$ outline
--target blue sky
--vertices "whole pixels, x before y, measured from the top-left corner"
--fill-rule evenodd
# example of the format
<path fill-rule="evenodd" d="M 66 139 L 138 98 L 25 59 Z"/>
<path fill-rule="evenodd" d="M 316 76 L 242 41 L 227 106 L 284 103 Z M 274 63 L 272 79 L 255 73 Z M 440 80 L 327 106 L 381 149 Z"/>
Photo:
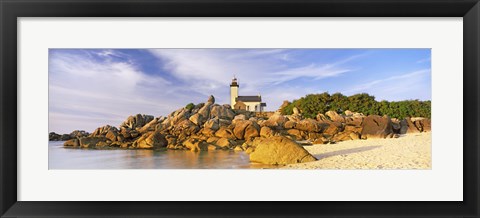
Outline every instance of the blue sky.
<path fill-rule="evenodd" d="M 361 93 L 368 93 L 375 96 L 377 100 L 395 101 L 412 99 L 431 100 L 431 49 L 426 49 L 49 49 L 49 130 L 61 133 L 68 133 L 76 129 L 80 129 L 92 132 L 97 127 L 108 124 L 117 126 L 130 115 L 139 113 L 157 116 L 164 116 L 190 102 L 196 103 L 205 102 L 209 95 L 214 95 L 218 104 L 229 104 L 229 85 L 234 74 L 238 79 L 240 84 L 239 95 L 262 95 L 262 100 L 267 103 L 267 110 L 275 111 L 284 100 L 294 100 L 311 93 L 327 92 L 331 93 L 340 92 L 346 95 Z"/>

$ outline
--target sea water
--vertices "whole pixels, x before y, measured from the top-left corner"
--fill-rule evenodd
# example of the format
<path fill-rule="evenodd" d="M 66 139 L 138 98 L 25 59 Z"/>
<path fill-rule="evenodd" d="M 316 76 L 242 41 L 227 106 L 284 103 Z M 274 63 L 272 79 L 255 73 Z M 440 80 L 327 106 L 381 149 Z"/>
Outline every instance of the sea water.
<path fill-rule="evenodd" d="M 111 149 L 107 150 L 91 149 L 65 148 L 62 141 L 51 141 L 49 144 L 49 169 L 234 169 L 257 168 L 273 168 L 268 166 L 250 163 L 248 153 L 229 150 L 221 150 L 198 152 L 179 150 L 147 150 Z"/>

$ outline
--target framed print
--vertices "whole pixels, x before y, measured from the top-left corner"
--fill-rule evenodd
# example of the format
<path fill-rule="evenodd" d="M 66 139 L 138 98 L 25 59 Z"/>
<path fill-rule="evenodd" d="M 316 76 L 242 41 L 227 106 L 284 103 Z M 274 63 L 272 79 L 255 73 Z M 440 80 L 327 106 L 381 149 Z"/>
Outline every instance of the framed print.
<path fill-rule="evenodd" d="M 449 216 L 478 217 L 478 41 L 479 1 L 300 1 L 267 1 L 247 2 L 225 1 L 46 1 L 2 1 L 1 118 L 0 145 L 1 217 L 44 216 L 136 217 L 151 216 L 251 216 L 307 216 L 324 217 L 347 216 Z"/>

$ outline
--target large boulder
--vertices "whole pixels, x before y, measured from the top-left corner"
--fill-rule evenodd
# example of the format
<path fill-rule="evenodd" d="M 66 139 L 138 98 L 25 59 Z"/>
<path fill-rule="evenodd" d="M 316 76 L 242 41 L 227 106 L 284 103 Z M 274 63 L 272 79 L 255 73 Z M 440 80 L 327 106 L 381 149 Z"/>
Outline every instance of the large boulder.
<path fill-rule="evenodd" d="M 287 134 L 294 137 L 296 141 L 297 140 L 303 140 L 303 139 L 305 135 L 305 133 L 297 129 L 289 129 L 288 131 L 287 129 Z"/>
<path fill-rule="evenodd" d="M 319 113 L 318 115 L 317 113 L 316 120 L 320 122 L 327 123 L 331 122 L 331 120 L 327 118 L 324 114 Z"/>
<path fill-rule="evenodd" d="M 414 120 L 414 122 L 412 118 L 412 120 L 415 126 L 420 132 L 424 132 L 431 131 L 431 123 L 430 119 L 422 118 L 417 118 Z"/>
<path fill-rule="evenodd" d="M 132 131 L 133 130 L 122 127 L 120 130 L 119 134 L 123 136 L 124 139 L 128 139 L 132 138 L 132 134 L 131 133 Z"/>
<path fill-rule="evenodd" d="M 118 129 L 116 127 L 108 125 L 104 126 L 98 128 L 91 134 L 89 135 L 92 137 L 97 137 L 104 136 L 110 131 L 118 131 Z"/>
<path fill-rule="evenodd" d="M 360 137 L 358 133 L 354 132 L 342 132 L 338 134 L 334 136 L 333 136 L 332 140 L 335 141 L 342 141 L 355 140 L 360 139 Z"/>
<path fill-rule="evenodd" d="M 219 138 L 236 139 L 236 138 L 232 130 L 231 130 L 226 127 L 221 126 L 219 130 L 215 132 L 215 136 L 219 137 Z"/>
<path fill-rule="evenodd" d="M 290 103 L 288 100 L 284 100 L 282 104 L 277 111 L 282 112 L 284 108 L 288 106 Z"/>
<path fill-rule="evenodd" d="M 431 131 L 431 120 L 426 118 L 421 120 L 416 121 L 416 124 L 418 121 L 418 125 L 422 127 L 421 128 L 422 132 L 427 132 Z"/>
<path fill-rule="evenodd" d="M 287 129 L 292 129 L 296 127 L 296 123 L 297 122 L 290 120 L 286 122 L 285 121 L 284 128 Z"/>
<path fill-rule="evenodd" d="M 244 139 L 245 131 L 246 128 L 253 123 L 252 121 L 248 121 L 242 120 L 244 121 L 238 120 L 235 123 L 235 129 L 234 127 L 233 132 L 236 138 L 242 140 Z"/>
<path fill-rule="evenodd" d="M 165 136 L 158 131 L 154 131 L 143 135 L 134 142 L 133 145 L 134 147 L 142 149 L 154 149 L 163 148 L 167 146 L 168 145 L 168 141 L 166 140 Z"/>
<path fill-rule="evenodd" d="M 49 141 L 59 141 L 61 136 L 61 135 L 58 134 L 54 132 L 50 132 L 49 135 Z"/>
<path fill-rule="evenodd" d="M 170 119 L 166 119 L 170 122 L 169 124 L 170 126 L 174 126 L 188 119 L 190 115 L 189 110 L 185 108 L 180 108 L 182 109 L 177 110 L 174 114 L 170 116 Z"/>
<path fill-rule="evenodd" d="M 261 127 L 260 132 L 260 136 L 263 137 L 270 137 L 274 135 L 275 133 L 270 127 L 264 126 L 265 127 Z"/>
<path fill-rule="evenodd" d="M 238 114 L 240 115 L 236 115 L 232 121 L 232 123 L 236 124 L 236 122 L 240 121 L 244 121 L 247 120 L 247 116 L 244 114 Z"/>
<path fill-rule="evenodd" d="M 172 131 L 174 135 L 178 135 L 183 134 L 188 135 L 186 136 L 192 135 L 196 133 L 200 130 L 200 128 L 192 122 L 190 120 L 186 119 L 179 123 L 174 126 Z"/>
<path fill-rule="evenodd" d="M 94 148 L 99 144 L 101 144 L 101 142 L 105 142 L 108 140 L 104 137 L 95 136 L 93 137 L 87 137 L 81 138 L 79 139 L 79 143 L 80 147 L 85 148 Z"/>
<path fill-rule="evenodd" d="M 77 138 L 86 137 L 90 134 L 89 133 L 83 130 L 75 130 L 70 133 L 71 138 Z"/>
<path fill-rule="evenodd" d="M 232 127 L 232 121 L 227 119 L 219 119 L 219 126 L 221 127 L 225 127 L 229 126 Z"/>
<path fill-rule="evenodd" d="M 311 132 L 321 132 L 323 128 L 322 127 L 321 123 L 320 123 L 313 119 L 308 118 L 300 121 L 296 123 L 295 128 L 302 131 Z"/>
<path fill-rule="evenodd" d="M 215 118 L 211 119 L 205 122 L 204 127 L 206 129 L 210 129 L 214 131 L 217 131 L 218 130 L 220 126 L 219 120 L 218 118 Z"/>
<path fill-rule="evenodd" d="M 197 113 L 197 114 L 192 115 L 189 119 L 190 121 L 196 125 L 201 125 L 205 122 L 206 118 L 204 117 L 203 116 L 203 115 Z"/>
<path fill-rule="evenodd" d="M 64 146 L 67 147 L 78 147 L 80 146 L 79 139 L 75 138 L 73 139 L 71 139 L 65 142 L 64 141 Z"/>
<path fill-rule="evenodd" d="M 212 118 L 217 117 L 221 119 L 226 119 L 231 120 L 235 117 L 235 113 L 228 105 L 228 107 L 220 105 L 214 104 L 216 105 L 212 105 L 210 113 L 210 118 Z"/>
<path fill-rule="evenodd" d="M 421 131 L 415 126 L 414 122 L 412 122 L 410 118 L 406 118 L 400 121 L 400 134 L 420 133 Z"/>
<path fill-rule="evenodd" d="M 109 130 L 105 136 L 105 137 L 111 141 L 117 141 L 117 138 L 119 134 L 118 135 L 118 131 L 113 130 Z"/>
<path fill-rule="evenodd" d="M 207 104 L 214 104 L 215 102 L 215 97 L 212 95 L 210 95 L 207 101 Z"/>
<path fill-rule="evenodd" d="M 221 138 L 217 140 L 214 144 L 219 147 L 223 149 L 228 149 L 233 148 L 234 144 L 235 145 L 234 141 L 226 138 Z"/>
<path fill-rule="evenodd" d="M 135 115 L 130 116 L 119 126 L 122 127 L 132 129 L 140 128 L 155 118 L 151 115 L 147 115 L 137 114 Z"/>
<path fill-rule="evenodd" d="M 362 139 L 381 138 L 393 137 L 393 132 L 391 119 L 387 116 L 382 117 L 377 115 L 368 115 L 364 120 L 362 126 L 361 137 Z"/>
<path fill-rule="evenodd" d="M 397 118 L 393 118 L 391 119 L 392 125 L 392 129 L 394 133 L 398 134 L 400 133 L 401 127 L 400 120 L 397 119 Z"/>
<path fill-rule="evenodd" d="M 244 139 L 248 140 L 255 137 L 259 137 L 260 135 L 260 126 L 257 124 L 253 122 L 245 128 Z"/>
<path fill-rule="evenodd" d="M 333 111 L 329 111 L 324 114 L 330 118 L 330 120 L 331 120 L 335 122 L 339 122 L 343 123 L 345 122 L 345 118 L 337 113 L 338 112 Z"/>
<path fill-rule="evenodd" d="M 210 108 L 213 103 L 208 103 L 206 104 L 205 104 L 198 110 L 197 114 L 201 115 L 204 118 L 208 119 L 210 116 Z"/>
<path fill-rule="evenodd" d="M 185 140 L 182 144 L 189 150 L 197 152 L 198 151 L 204 151 L 208 150 L 208 145 L 205 141 L 192 138 Z"/>
<path fill-rule="evenodd" d="M 59 139 L 61 141 L 66 141 L 72 139 L 72 137 L 68 134 L 62 134 Z"/>
<path fill-rule="evenodd" d="M 352 116 L 352 117 L 357 118 L 363 118 L 366 116 L 362 113 L 354 112 Z"/>
<path fill-rule="evenodd" d="M 214 95 L 210 95 L 210 96 L 205 104 L 199 109 L 197 113 L 201 115 L 206 119 L 210 119 L 211 118 L 210 113 L 211 108 L 214 103 L 215 105 L 215 97 L 212 96 Z"/>
<path fill-rule="evenodd" d="M 275 112 L 272 116 L 268 117 L 270 118 L 261 124 L 264 126 L 265 126 L 269 127 L 273 129 L 283 129 L 284 125 L 284 123 L 288 121 L 288 118 L 284 116 L 277 112 Z"/>
<path fill-rule="evenodd" d="M 159 121 L 159 119 L 157 118 L 153 118 L 153 119 L 138 130 L 139 132 L 143 134 L 143 133 L 155 130 Z"/>
<path fill-rule="evenodd" d="M 363 122 L 363 117 L 349 117 L 345 118 L 345 121 L 346 125 L 355 126 L 361 126 Z"/>
<path fill-rule="evenodd" d="M 307 152 L 302 146 L 295 142 L 283 136 L 273 136 L 275 137 L 263 138 L 256 138 L 253 142 L 254 151 L 250 155 L 250 161 L 255 162 L 267 164 L 272 164 L 279 165 L 310 162 L 317 159 Z"/>
<path fill-rule="evenodd" d="M 343 131 L 343 124 L 339 122 L 331 122 L 327 124 L 328 126 L 324 129 L 323 133 L 328 135 L 331 136 L 332 136 L 342 131 Z"/>

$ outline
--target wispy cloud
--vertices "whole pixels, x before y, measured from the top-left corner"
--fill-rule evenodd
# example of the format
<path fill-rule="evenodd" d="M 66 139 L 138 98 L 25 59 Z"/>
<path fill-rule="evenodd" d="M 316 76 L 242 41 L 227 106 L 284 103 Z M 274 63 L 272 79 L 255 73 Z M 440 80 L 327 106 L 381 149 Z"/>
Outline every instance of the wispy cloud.
<path fill-rule="evenodd" d="M 427 57 L 429 58 L 424 58 L 417 61 L 415 62 L 419 64 L 422 63 L 430 62 L 431 61 L 431 57 Z"/>
<path fill-rule="evenodd" d="M 310 65 L 302 67 L 290 69 L 284 71 L 278 72 L 274 72 L 271 77 L 265 78 L 265 82 L 270 84 L 276 85 L 296 79 L 302 77 L 314 79 L 316 80 L 328 77 L 334 77 L 341 74 L 351 71 L 350 69 L 340 69 L 342 68 L 337 69 L 327 66 L 318 66 L 314 64 L 310 64 Z"/>
<path fill-rule="evenodd" d="M 364 92 L 371 94 L 375 96 L 380 100 L 388 99 L 393 100 L 398 100 L 413 99 L 417 96 L 425 97 L 418 94 L 426 93 L 428 97 L 430 94 L 430 86 L 425 86 L 430 84 L 424 80 L 430 78 L 431 69 L 424 69 L 408 73 L 375 80 L 367 82 L 363 82 L 360 84 L 356 85 L 349 89 L 342 91 L 342 93 L 349 95 L 356 94 Z M 400 96 L 396 95 L 403 94 Z"/>
<path fill-rule="evenodd" d="M 77 117 L 87 114 L 91 117 L 98 117 L 98 123 L 94 122 L 84 130 L 90 131 L 94 128 L 105 124 L 101 118 L 108 120 L 116 120 L 112 125 L 118 125 L 130 114 L 153 112 L 159 113 L 164 112 L 162 108 L 174 109 L 165 101 L 161 101 L 154 93 L 162 93 L 161 88 L 167 86 L 171 83 L 158 75 L 148 75 L 135 68 L 132 64 L 125 62 L 113 62 L 107 59 L 96 59 L 91 56 L 78 53 L 58 52 L 52 52 L 50 56 L 49 65 L 49 101 L 50 115 L 61 114 L 64 121 L 66 116 L 71 116 L 70 120 L 75 120 L 80 121 Z M 52 130 L 61 127 L 70 131 L 79 127 L 74 127 L 75 121 L 68 128 L 63 125 L 55 125 L 61 120 L 55 119 L 51 119 L 51 124 Z"/>
<path fill-rule="evenodd" d="M 336 62 L 320 64 L 313 62 L 304 62 L 300 65 L 293 66 L 284 63 L 286 59 L 292 60 L 291 50 L 279 49 L 256 50 L 246 49 L 184 49 L 152 49 L 151 52 L 164 62 L 164 69 L 181 80 L 190 81 L 203 93 L 210 93 L 220 87 L 224 87 L 234 74 L 241 74 L 241 78 L 242 90 L 246 92 L 258 93 L 268 86 L 282 84 L 300 78 L 305 78 L 320 79 L 328 77 L 333 77 L 353 70 L 342 66 L 342 65 L 361 56 L 355 55 Z"/>

